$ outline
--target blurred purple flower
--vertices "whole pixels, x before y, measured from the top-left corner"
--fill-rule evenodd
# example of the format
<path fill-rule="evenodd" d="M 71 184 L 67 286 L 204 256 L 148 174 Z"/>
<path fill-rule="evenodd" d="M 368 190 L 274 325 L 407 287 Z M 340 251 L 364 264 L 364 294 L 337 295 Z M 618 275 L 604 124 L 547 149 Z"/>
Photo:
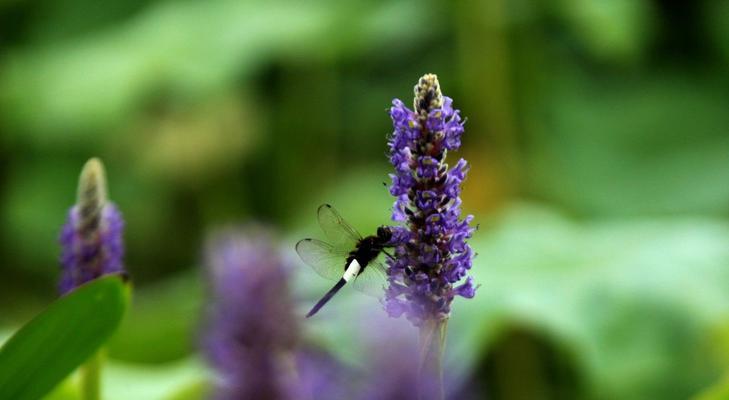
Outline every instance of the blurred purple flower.
<path fill-rule="evenodd" d="M 229 230 L 213 235 L 206 246 L 206 265 L 213 297 L 208 312 L 208 324 L 203 343 L 205 352 L 219 379 L 215 393 L 215 399 L 227 400 L 266 399 L 343 399 L 342 367 L 325 353 L 300 347 L 300 328 L 289 286 L 290 272 L 269 233 L 260 227 L 250 227 L 242 230 Z"/>
<path fill-rule="evenodd" d="M 217 234 L 208 243 L 206 250 L 206 265 L 212 287 L 213 297 L 209 313 L 209 329 L 205 338 L 205 350 L 212 365 L 219 374 L 220 381 L 216 391 L 215 399 L 287 399 L 293 396 L 296 361 L 293 354 L 298 338 L 298 325 L 293 313 L 293 308 L 288 285 L 288 272 L 274 246 L 269 234 L 262 230 L 253 228 L 248 231 L 228 231 Z"/>
<path fill-rule="evenodd" d="M 442 96 L 436 75 L 428 74 L 421 78 L 415 88 L 414 112 L 396 98 L 390 111 L 395 131 L 389 141 L 390 160 L 395 169 L 389 191 L 396 198 L 391 219 L 405 222 L 405 226 L 393 227 L 393 242 L 396 246 L 394 260 L 389 261 L 389 285 L 386 292 L 386 310 L 394 318 L 404 314 L 415 326 L 422 326 L 425 321 L 441 321 L 448 318 L 452 301 L 456 295 L 469 298 L 476 294 L 472 279 L 468 276 L 464 284 L 457 285 L 471 267 L 473 253 L 466 241 L 475 230 L 469 226 L 473 216 L 461 217 L 460 190 L 468 169 L 467 161 L 460 159 L 450 170 L 445 162 L 447 150 L 457 150 L 461 143 L 461 136 L 464 131 L 459 111 L 454 109 L 450 98 Z"/>
<path fill-rule="evenodd" d="M 297 391 L 300 396 L 293 398 L 297 400 L 332 400 L 349 399 L 353 397 L 352 389 L 353 373 L 351 369 L 339 362 L 326 352 L 307 349 L 298 349 L 296 358 L 299 378 Z"/>
<path fill-rule="evenodd" d="M 122 261 L 124 251 L 122 238 L 124 223 L 121 215 L 116 206 L 107 200 L 105 175 L 103 165 L 98 159 L 92 158 L 85 164 L 79 179 L 77 203 L 69 210 L 67 220 L 62 229 L 59 239 L 62 249 L 60 260 L 62 272 L 59 288 L 61 294 L 65 294 L 82 284 L 104 275 L 124 272 Z"/>

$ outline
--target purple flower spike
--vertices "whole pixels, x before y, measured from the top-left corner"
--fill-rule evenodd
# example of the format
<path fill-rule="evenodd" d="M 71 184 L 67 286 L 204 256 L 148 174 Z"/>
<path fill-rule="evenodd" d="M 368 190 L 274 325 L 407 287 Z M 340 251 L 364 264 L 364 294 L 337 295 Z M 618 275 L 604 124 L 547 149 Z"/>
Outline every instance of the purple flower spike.
<path fill-rule="evenodd" d="M 103 165 L 99 159 L 92 158 L 85 165 L 81 173 L 79 181 L 77 204 L 69 210 L 67 221 L 63 227 L 59 239 L 62 249 L 60 260 L 62 272 L 59 288 L 61 294 L 65 294 L 82 284 L 104 275 L 124 272 L 122 261 L 124 250 L 122 237 L 124 224 L 121 214 L 113 203 L 107 201 L 106 183 Z"/>
<path fill-rule="evenodd" d="M 206 252 L 206 265 L 213 297 L 208 316 L 209 329 L 204 340 L 204 347 L 211 364 L 218 373 L 220 380 L 216 388 L 216 399 L 297 399 L 298 384 L 296 370 L 297 358 L 295 354 L 298 337 L 298 325 L 293 312 L 295 308 L 288 287 L 289 273 L 267 232 L 253 228 L 246 231 L 228 231 L 217 234 L 209 241 Z"/>
<path fill-rule="evenodd" d="M 469 226 L 473 216 L 461 217 L 461 187 L 468 170 L 468 164 L 462 158 L 450 170 L 445 161 L 448 150 L 457 150 L 461 144 L 461 137 L 464 131 L 459 111 L 454 109 L 450 98 L 442 96 L 437 77 L 431 73 L 421 77 L 415 88 L 414 111 L 407 108 L 402 101 L 395 99 L 390 111 L 394 132 L 389 140 L 390 160 L 395 169 L 389 192 L 396 197 L 392 215 L 393 221 L 405 221 L 405 226 L 393 227 L 393 242 L 396 246 L 394 260 L 389 260 L 388 280 L 389 284 L 386 293 L 386 309 L 391 316 L 398 317 L 404 314 L 415 326 L 422 326 L 425 321 L 441 321 L 449 317 L 451 303 L 456 294 L 469 299 L 476 294 L 471 276 L 466 275 L 472 264 L 473 252 L 466 242 L 475 230 Z M 457 285 L 465 277 L 465 283 Z"/>

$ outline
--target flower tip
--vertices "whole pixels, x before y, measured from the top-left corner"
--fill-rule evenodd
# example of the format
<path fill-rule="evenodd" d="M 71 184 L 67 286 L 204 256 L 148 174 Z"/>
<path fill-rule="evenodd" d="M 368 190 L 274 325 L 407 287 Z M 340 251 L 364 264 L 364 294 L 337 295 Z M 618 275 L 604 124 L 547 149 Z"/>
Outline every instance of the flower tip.
<path fill-rule="evenodd" d="M 422 85 L 430 84 L 431 85 L 438 86 L 438 79 L 437 74 L 431 73 L 425 73 L 419 80 L 419 84 Z"/>
<path fill-rule="evenodd" d="M 414 88 L 414 92 L 415 96 L 414 101 L 414 108 L 417 113 L 427 115 L 431 110 L 443 107 L 443 97 L 437 75 L 435 74 L 429 73 L 422 76 L 418 81 Z"/>
<path fill-rule="evenodd" d="M 80 174 L 77 198 L 77 203 L 82 204 L 87 203 L 91 200 L 103 205 L 107 200 L 106 177 L 105 170 L 103 164 L 99 158 L 93 157 L 86 162 Z"/>

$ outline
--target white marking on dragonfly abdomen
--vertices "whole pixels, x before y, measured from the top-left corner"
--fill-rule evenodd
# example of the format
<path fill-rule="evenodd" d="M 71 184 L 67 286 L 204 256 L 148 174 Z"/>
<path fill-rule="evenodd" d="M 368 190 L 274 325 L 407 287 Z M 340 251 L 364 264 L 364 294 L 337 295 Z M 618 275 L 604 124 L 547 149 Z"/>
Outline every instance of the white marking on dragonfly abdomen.
<path fill-rule="evenodd" d="M 354 258 L 347 268 L 342 278 L 347 282 L 348 282 L 352 279 L 357 276 L 361 268 L 361 267 L 357 260 L 355 259 Z"/>

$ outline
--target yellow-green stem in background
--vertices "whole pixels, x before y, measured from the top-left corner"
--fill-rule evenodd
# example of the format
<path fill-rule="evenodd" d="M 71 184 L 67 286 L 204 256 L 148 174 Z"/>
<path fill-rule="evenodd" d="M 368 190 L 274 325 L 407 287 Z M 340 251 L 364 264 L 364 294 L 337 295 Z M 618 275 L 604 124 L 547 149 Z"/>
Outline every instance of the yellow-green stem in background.
<path fill-rule="evenodd" d="M 446 335 L 447 324 L 447 320 L 434 321 L 430 320 L 425 322 L 420 328 L 420 361 L 418 385 L 418 398 L 421 400 L 444 400 L 444 395 L 442 361 Z"/>
<path fill-rule="evenodd" d="M 100 350 L 90 357 L 81 367 L 81 400 L 101 400 L 101 370 L 103 358 L 102 350 Z"/>

